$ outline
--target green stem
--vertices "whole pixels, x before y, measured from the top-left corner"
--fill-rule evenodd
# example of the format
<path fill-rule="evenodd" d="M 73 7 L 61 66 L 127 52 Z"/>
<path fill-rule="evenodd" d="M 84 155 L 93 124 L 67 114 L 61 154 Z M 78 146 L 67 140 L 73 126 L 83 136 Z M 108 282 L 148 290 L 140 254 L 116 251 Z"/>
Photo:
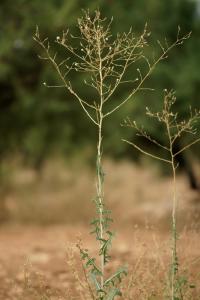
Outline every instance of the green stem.
<path fill-rule="evenodd" d="M 101 46 L 101 37 L 98 36 L 97 41 L 98 48 L 99 66 L 99 90 L 100 102 L 99 109 L 98 136 L 97 157 L 97 193 L 99 209 L 98 208 L 99 215 L 100 237 L 100 247 L 104 246 L 103 245 L 104 233 L 104 222 L 103 217 L 104 203 L 104 199 L 103 178 L 103 172 L 101 158 L 102 160 L 102 133 L 103 117 L 104 119 L 103 112 L 103 105 L 104 101 L 103 92 L 103 80 L 102 67 Z M 104 270 L 105 260 L 104 253 L 100 253 L 100 262 L 101 276 L 100 280 L 101 288 L 102 290 L 104 286 Z"/>
<path fill-rule="evenodd" d="M 171 280 L 171 300 L 175 300 L 175 282 L 178 265 L 177 267 L 177 237 L 176 218 L 176 208 L 177 204 L 176 193 L 176 171 L 175 160 L 175 156 L 173 152 L 173 142 L 169 123 L 170 125 L 169 114 L 165 121 L 168 136 L 169 140 L 169 150 L 171 158 L 171 163 L 173 179 L 173 190 L 172 209 L 172 253 Z"/>
<path fill-rule="evenodd" d="M 98 208 L 100 232 L 100 246 L 102 246 L 102 240 L 104 237 L 103 215 L 104 203 L 104 197 L 103 180 L 102 161 L 102 121 L 103 119 L 101 115 L 100 115 L 98 135 L 97 154 L 97 192 L 98 204 Z M 100 265 L 101 273 L 101 277 L 100 279 L 101 283 L 101 287 L 103 290 L 104 282 L 104 254 L 102 253 L 100 258 L 101 260 Z"/>
<path fill-rule="evenodd" d="M 171 296 L 172 300 L 176 299 L 175 298 L 175 285 L 176 275 L 178 270 L 177 259 L 177 233 L 176 214 L 177 203 L 176 194 L 176 171 L 174 159 L 174 156 L 172 156 L 172 162 L 173 180 L 173 198 L 172 217 L 172 268 L 171 287 Z"/>

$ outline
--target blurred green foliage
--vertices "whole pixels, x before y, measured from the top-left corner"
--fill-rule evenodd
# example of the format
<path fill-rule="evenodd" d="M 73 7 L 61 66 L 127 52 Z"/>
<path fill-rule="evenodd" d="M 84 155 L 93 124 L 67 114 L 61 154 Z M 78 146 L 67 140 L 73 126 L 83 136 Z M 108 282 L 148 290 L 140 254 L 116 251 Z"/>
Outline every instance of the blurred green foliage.
<path fill-rule="evenodd" d="M 176 49 L 171 53 L 169 58 L 158 66 L 152 77 L 148 82 L 148 86 L 154 88 L 155 92 L 147 91 L 138 95 L 136 100 L 129 102 L 121 111 L 116 113 L 111 120 L 107 121 L 107 126 L 104 133 L 105 141 L 105 152 L 116 157 L 132 154 L 132 150 L 120 141 L 122 136 L 130 140 L 133 133 L 129 130 L 123 128 L 119 125 L 126 116 L 137 119 L 162 141 L 164 137 L 159 128 L 151 127 L 143 118 L 146 106 L 150 106 L 156 110 L 161 106 L 162 89 L 167 88 L 177 90 L 178 101 L 180 115 L 184 117 L 189 105 L 200 109 L 199 95 L 200 77 L 199 71 L 200 65 L 200 16 L 197 6 L 198 2 L 190 0 L 170 0 L 166 1 L 152 0 L 145 1 L 119 0 L 86 1 L 80 0 L 60 0 L 38 1 L 18 0 L 14 2 L 10 0 L 2 0 L 0 4 L 0 18 L 1 22 L 0 35 L 0 113 L 0 160 L 9 155 L 19 154 L 23 157 L 23 161 L 39 169 L 46 158 L 53 153 L 57 152 L 68 157 L 82 148 L 95 147 L 95 133 L 86 117 L 82 113 L 77 102 L 63 89 L 48 89 L 43 86 L 41 82 L 58 83 L 58 78 L 51 66 L 38 59 L 39 49 L 32 39 L 37 23 L 43 36 L 48 36 L 52 42 L 63 29 L 70 27 L 72 32 L 76 32 L 76 20 L 81 14 L 81 8 L 93 10 L 99 7 L 103 15 L 109 18 L 113 16 L 113 33 L 126 31 L 132 26 L 136 33 L 141 33 L 146 22 L 152 34 L 152 46 L 148 48 L 149 53 L 156 52 L 158 48 L 157 39 L 163 41 L 165 36 L 169 42 L 176 39 L 178 24 L 184 34 L 192 30 L 192 37 L 183 46 Z M 82 89 L 80 74 L 73 78 L 77 88 Z M 125 87 L 115 99 L 126 94 Z M 89 91 L 85 88 L 83 92 L 86 96 Z M 65 53 L 61 52 L 60 56 L 64 58 Z"/>

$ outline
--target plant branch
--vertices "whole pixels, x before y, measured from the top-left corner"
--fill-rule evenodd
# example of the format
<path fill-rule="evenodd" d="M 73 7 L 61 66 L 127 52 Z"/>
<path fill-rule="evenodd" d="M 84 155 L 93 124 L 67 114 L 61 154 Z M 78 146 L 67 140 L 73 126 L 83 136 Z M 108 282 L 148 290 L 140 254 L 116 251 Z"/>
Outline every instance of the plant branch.
<path fill-rule="evenodd" d="M 160 157 L 155 155 L 148 152 L 147 152 L 134 143 L 124 139 L 121 140 L 133 146 L 134 147 L 142 153 L 158 160 L 159 160 L 163 161 L 167 163 L 171 163 L 171 161 Z"/>
<path fill-rule="evenodd" d="M 197 139 L 185 146 L 180 150 L 174 154 L 174 157 L 181 153 L 182 152 L 189 148 L 193 145 L 200 141 L 200 138 Z"/>
<path fill-rule="evenodd" d="M 183 40 L 189 37 L 189 35 L 186 35 L 181 38 L 177 37 L 177 39 L 173 44 L 163 51 L 163 52 L 151 66 L 146 74 L 141 78 L 140 82 L 137 87 L 133 89 L 133 90 L 121 103 L 105 114 L 104 113 L 104 117 L 106 117 L 110 115 L 120 108 L 133 96 L 141 89 L 141 87 L 146 80 L 151 74 L 158 63 L 162 60 L 167 57 L 168 52 L 169 52 L 176 46 L 183 42 Z"/>
<path fill-rule="evenodd" d="M 69 83 L 68 84 L 64 77 L 61 71 L 59 66 L 56 62 L 54 58 L 54 57 L 51 56 L 49 52 L 49 47 L 46 47 L 44 43 L 44 41 L 41 41 L 39 35 L 36 35 L 34 38 L 37 43 L 42 47 L 45 52 L 47 56 L 48 57 L 42 58 L 50 61 L 57 72 L 61 80 L 63 81 L 64 85 L 70 93 L 76 97 L 80 104 L 82 108 L 86 114 L 95 125 L 98 125 L 97 121 L 93 118 L 86 108 L 85 106 L 87 106 L 94 109 L 94 106 L 91 105 L 87 102 L 81 99 L 79 95 L 74 91 L 69 81 Z"/>

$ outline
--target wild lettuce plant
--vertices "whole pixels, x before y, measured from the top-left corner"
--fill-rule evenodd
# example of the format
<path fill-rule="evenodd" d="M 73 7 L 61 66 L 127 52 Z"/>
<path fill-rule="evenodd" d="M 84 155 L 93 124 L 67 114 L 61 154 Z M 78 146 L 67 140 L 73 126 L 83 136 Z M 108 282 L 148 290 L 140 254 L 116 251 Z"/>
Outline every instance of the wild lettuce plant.
<path fill-rule="evenodd" d="M 144 89 L 144 84 L 151 74 L 158 63 L 167 57 L 169 51 L 176 46 L 183 43 L 188 36 L 180 36 L 179 31 L 176 41 L 169 46 L 166 41 L 165 46 L 158 42 L 161 50 L 157 57 L 150 59 L 145 55 L 145 49 L 149 44 L 148 39 L 150 35 L 146 25 L 142 33 L 138 37 L 131 28 L 127 33 L 119 33 L 115 36 L 112 35 L 111 30 L 112 20 L 108 21 L 106 18 L 102 18 L 98 10 L 92 15 L 86 10 L 83 15 L 78 21 L 79 36 L 72 35 L 69 30 L 64 31 L 56 37 L 55 43 L 66 51 L 66 59 L 60 62 L 57 57 L 57 53 L 53 53 L 48 38 L 42 38 L 37 27 L 34 39 L 41 46 L 43 53 L 40 58 L 50 63 L 57 73 L 61 81 L 61 85 L 49 85 L 46 83 L 43 84 L 48 87 L 60 87 L 65 88 L 72 97 L 79 102 L 81 108 L 96 129 L 97 137 L 96 168 L 96 194 L 94 201 L 96 208 L 96 215 L 91 224 L 93 228 L 92 232 L 95 236 L 98 244 L 97 249 L 97 257 L 92 257 L 87 249 L 85 249 L 79 245 L 80 253 L 88 275 L 89 281 L 92 282 L 92 287 L 95 291 L 92 297 L 99 300 L 111 300 L 120 295 L 119 283 L 123 275 L 128 274 L 125 268 L 118 269 L 114 274 L 107 277 L 105 271 L 106 266 L 110 261 L 109 251 L 111 247 L 113 236 L 113 231 L 109 228 L 112 222 L 111 211 L 106 208 L 104 189 L 104 183 L 105 179 L 102 162 L 103 154 L 103 133 L 106 119 L 110 118 L 111 116 L 130 100 L 134 99 L 135 94 Z M 84 74 L 83 85 L 91 89 L 91 97 L 89 94 L 87 99 L 83 98 L 81 91 L 76 91 L 71 77 L 75 72 Z M 117 101 L 113 101 L 123 85 L 129 83 L 129 90 L 128 94 Z M 138 75 L 127 79 L 130 67 Z M 143 72 L 137 66 L 145 63 L 146 67 Z"/>

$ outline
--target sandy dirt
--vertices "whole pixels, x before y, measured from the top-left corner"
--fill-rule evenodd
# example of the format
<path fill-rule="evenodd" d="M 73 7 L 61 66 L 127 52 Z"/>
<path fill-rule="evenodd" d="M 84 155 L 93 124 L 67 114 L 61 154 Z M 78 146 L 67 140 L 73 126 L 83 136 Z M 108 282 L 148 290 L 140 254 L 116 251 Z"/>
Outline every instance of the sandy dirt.
<path fill-rule="evenodd" d="M 0 300 L 91 300 L 86 291 L 87 287 L 85 282 L 78 251 L 75 246 L 79 235 L 92 255 L 97 256 L 98 251 L 94 237 L 89 234 L 90 228 L 88 224 L 94 215 L 94 205 L 91 200 L 95 195 L 95 174 L 89 170 L 80 167 L 76 170 L 64 168 L 57 164 L 47 166 L 41 177 L 37 178 L 31 170 L 16 170 L 13 176 L 11 185 L 7 194 L 6 203 L 10 219 L 10 224 L 0 226 Z M 108 274 L 119 266 L 127 263 L 129 270 L 129 274 L 122 287 L 124 294 L 123 300 L 163 300 L 163 288 L 166 288 L 170 266 L 171 248 L 170 231 L 172 202 L 171 197 L 172 190 L 170 177 L 162 177 L 156 169 L 142 168 L 126 162 L 116 163 L 106 160 L 105 165 L 106 180 L 105 191 L 107 206 L 112 210 L 114 222 L 113 226 L 117 234 L 113 242 L 112 261 L 107 270 Z M 185 175 L 181 173 L 177 179 L 178 211 L 178 227 L 179 233 L 178 250 L 181 276 L 187 279 L 184 288 L 184 300 L 200 300 L 200 196 L 199 192 L 190 190 Z M 128 291 L 129 280 L 133 281 L 131 291 Z"/>
<path fill-rule="evenodd" d="M 81 226 L 68 226 L 63 226 L 39 227 L 33 226 L 5 226 L 0 229 L 0 299 L 5 300 L 24 299 L 82 299 L 78 296 L 79 290 L 79 281 L 73 273 L 73 267 L 80 269 L 80 260 L 75 249 L 75 263 L 71 265 L 72 261 L 70 254 L 77 241 L 78 236 L 80 235 L 84 244 L 89 248 L 91 253 L 95 255 L 96 244 L 92 236 L 88 234 L 88 228 Z M 120 231 L 115 240 L 113 245 L 111 269 L 115 268 L 121 264 L 128 264 L 130 270 L 135 268 L 138 273 L 138 278 L 142 276 L 147 285 L 144 289 L 153 289 L 153 284 L 158 285 L 157 276 L 163 276 L 169 266 L 170 256 L 170 244 L 169 235 L 165 232 L 159 232 L 155 229 L 131 228 Z M 190 232 L 184 231 L 181 235 L 179 243 L 180 255 L 180 259 L 188 273 L 189 279 L 197 285 L 200 278 L 199 233 L 194 231 Z M 198 294 L 200 290 L 198 287 L 191 299 L 199 299 Z M 154 270 L 155 264 L 159 271 Z M 76 298 L 70 298 L 70 293 Z M 143 295 L 140 299 L 145 299 Z M 160 299 L 158 298 L 148 298 L 151 299 Z M 152 277 L 152 271 L 155 276 Z"/>

